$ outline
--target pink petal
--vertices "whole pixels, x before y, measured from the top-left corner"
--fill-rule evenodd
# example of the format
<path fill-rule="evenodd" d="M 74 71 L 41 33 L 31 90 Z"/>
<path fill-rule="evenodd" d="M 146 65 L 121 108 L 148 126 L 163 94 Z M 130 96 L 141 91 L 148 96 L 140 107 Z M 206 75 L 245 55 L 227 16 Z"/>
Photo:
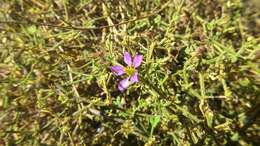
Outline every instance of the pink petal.
<path fill-rule="evenodd" d="M 140 66 L 142 61 L 142 55 L 137 54 L 134 58 L 133 63 L 134 67 L 136 68 Z"/>
<path fill-rule="evenodd" d="M 110 68 L 115 75 L 119 76 L 124 74 L 125 72 L 123 67 L 119 65 L 114 65 L 116 66 L 111 66 Z"/>
<path fill-rule="evenodd" d="M 132 58 L 129 52 L 125 51 L 124 54 L 124 62 L 129 66 L 133 65 L 132 64 Z"/>
<path fill-rule="evenodd" d="M 131 81 L 130 83 L 129 78 L 130 77 L 126 78 L 120 81 L 118 85 L 118 89 L 122 92 L 126 89 L 131 85 Z"/>
<path fill-rule="evenodd" d="M 131 75 L 130 81 L 134 83 L 139 81 L 138 78 L 138 72 L 136 71 L 132 77 Z"/>

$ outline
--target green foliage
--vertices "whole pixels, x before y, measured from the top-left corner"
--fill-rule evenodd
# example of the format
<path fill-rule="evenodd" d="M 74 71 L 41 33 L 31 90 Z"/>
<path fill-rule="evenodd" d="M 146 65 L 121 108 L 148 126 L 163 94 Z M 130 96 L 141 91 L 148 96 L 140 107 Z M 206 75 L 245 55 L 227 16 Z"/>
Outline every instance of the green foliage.
<path fill-rule="evenodd" d="M 149 135 L 152 135 L 154 130 L 154 129 L 160 121 L 160 116 L 156 115 L 155 116 L 151 116 L 149 121 L 151 125 L 151 134 Z"/>
<path fill-rule="evenodd" d="M 102 0 L 0 0 L 0 7 L 0 144 L 9 146 L 18 145 L 27 146 L 50 145 L 144 145 L 148 146 L 161 145 L 259 145 L 260 129 L 260 121 L 259 117 L 260 109 L 260 70 L 259 3 L 255 0 L 130 0 L 121 1 L 113 0 L 108 1 Z M 143 63 L 138 69 L 140 82 L 131 86 L 125 93 L 118 92 L 117 85 L 120 78 L 113 75 L 109 67 L 118 63 L 123 64 L 123 54 L 126 50 L 133 54 L 139 53 L 143 55 Z"/>

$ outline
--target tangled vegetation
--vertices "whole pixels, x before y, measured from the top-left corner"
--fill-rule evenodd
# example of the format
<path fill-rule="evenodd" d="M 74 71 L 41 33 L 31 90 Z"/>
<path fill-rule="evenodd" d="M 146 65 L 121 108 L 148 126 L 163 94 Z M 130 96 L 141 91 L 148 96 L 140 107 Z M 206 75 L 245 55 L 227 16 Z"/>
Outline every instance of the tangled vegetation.
<path fill-rule="evenodd" d="M 160 145 L 164 146 L 169 145 L 260 145 L 260 139 L 260 37 L 260 5 L 258 0 L 0 0 L 0 7 L 0 145 L 13 146 L 50 146 L 127 145 L 132 146 L 139 145 L 151 146 Z M 121 92 L 118 88 L 118 82 L 124 78 L 113 74 L 110 67 L 117 64 L 124 64 L 124 52 L 142 55 L 142 62 L 138 69 L 138 81 L 130 85 Z M 123 71 L 132 75 L 136 69 L 129 68 Z"/>

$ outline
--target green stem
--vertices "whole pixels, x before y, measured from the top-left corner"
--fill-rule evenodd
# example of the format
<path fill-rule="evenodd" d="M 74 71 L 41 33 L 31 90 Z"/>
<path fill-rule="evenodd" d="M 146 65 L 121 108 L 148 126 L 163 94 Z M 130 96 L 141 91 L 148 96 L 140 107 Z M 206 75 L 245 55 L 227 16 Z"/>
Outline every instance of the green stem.
<path fill-rule="evenodd" d="M 144 83 L 150 87 L 161 96 L 163 97 L 167 97 L 165 93 L 160 89 L 152 84 L 149 80 L 147 80 L 141 76 L 139 76 L 140 80 Z"/>

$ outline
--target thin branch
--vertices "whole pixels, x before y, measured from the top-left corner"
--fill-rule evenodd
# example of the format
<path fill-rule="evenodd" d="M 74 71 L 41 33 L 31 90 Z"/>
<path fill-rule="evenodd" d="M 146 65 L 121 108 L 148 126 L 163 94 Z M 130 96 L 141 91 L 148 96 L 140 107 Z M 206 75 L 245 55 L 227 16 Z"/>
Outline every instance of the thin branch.
<path fill-rule="evenodd" d="M 153 16 L 157 14 L 169 6 L 170 2 L 169 0 L 168 2 L 163 5 L 159 10 L 156 10 L 153 12 L 144 16 L 137 17 L 129 20 L 125 21 L 112 25 L 108 25 L 97 27 L 92 27 L 88 28 L 84 27 L 80 27 L 71 25 L 67 26 L 63 26 L 57 25 L 46 23 L 35 22 L 30 20 L 30 22 L 26 22 L 10 21 L 0 21 L 0 23 L 5 24 L 13 24 L 30 25 L 45 26 L 57 28 L 66 29 L 71 29 L 83 31 L 96 30 L 108 28 L 112 27 L 116 27 L 121 25 L 133 22 L 147 18 Z"/>

